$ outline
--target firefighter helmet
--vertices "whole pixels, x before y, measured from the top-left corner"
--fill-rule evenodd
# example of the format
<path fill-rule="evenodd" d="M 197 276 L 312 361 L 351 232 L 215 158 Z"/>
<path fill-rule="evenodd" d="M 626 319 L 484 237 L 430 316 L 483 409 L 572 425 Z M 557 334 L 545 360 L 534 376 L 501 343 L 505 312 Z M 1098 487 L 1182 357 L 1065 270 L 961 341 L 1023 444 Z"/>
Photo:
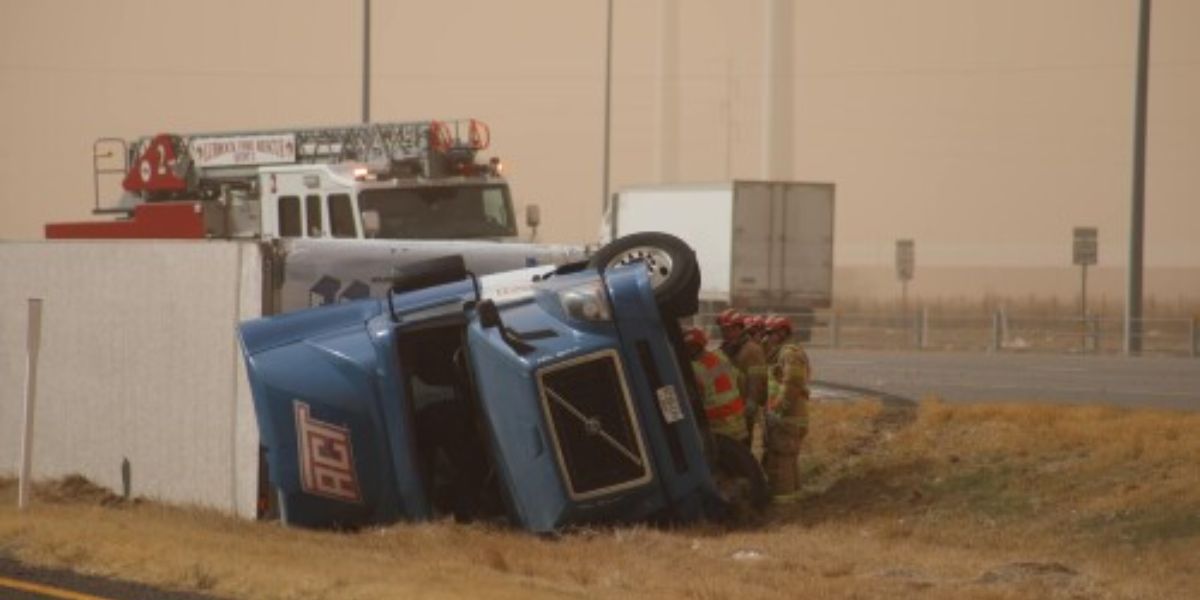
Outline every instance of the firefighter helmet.
<path fill-rule="evenodd" d="M 768 320 L 767 317 L 760 315 L 748 315 L 743 318 L 742 323 L 746 330 L 753 335 L 757 335 L 764 331 Z"/>
<path fill-rule="evenodd" d="M 708 342 L 707 336 L 703 329 L 693 327 L 684 331 L 683 336 L 684 345 L 693 350 L 701 350 L 705 348 Z"/>
<path fill-rule="evenodd" d="M 741 325 L 744 318 L 744 315 L 736 309 L 732 308 L 728 308 L 724 310 L 717 316 L 716 321 L 717 325 L 723 328 L 736 325 Z"/>
<path fill-rule="evenodd" d="M 791 320 L 784 316 L 778 315 L 774 315 L 765 320 L 765 327 L 768 334 L 784 333 L 791 336 L 793 330 L 793 326 Z"/>

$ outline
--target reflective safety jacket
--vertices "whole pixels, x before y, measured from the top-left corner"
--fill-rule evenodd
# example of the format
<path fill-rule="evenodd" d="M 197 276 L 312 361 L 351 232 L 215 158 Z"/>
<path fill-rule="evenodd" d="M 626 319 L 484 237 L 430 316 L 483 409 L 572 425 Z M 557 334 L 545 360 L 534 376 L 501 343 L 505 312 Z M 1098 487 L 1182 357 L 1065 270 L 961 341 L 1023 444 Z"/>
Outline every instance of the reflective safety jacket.
<path fill-rule="evenodd" d="M 704 352 L 698 360 L 693 361 L 693 367 L 700 387 L 704 395 L 703 401 L 710 426 L 713 432 L 722 434 L 737 440 L 744 440 L 748 435 L 745 418 L 745 402 L 739 390 L 737 372 L 731 362 L 721 350 Z"/>

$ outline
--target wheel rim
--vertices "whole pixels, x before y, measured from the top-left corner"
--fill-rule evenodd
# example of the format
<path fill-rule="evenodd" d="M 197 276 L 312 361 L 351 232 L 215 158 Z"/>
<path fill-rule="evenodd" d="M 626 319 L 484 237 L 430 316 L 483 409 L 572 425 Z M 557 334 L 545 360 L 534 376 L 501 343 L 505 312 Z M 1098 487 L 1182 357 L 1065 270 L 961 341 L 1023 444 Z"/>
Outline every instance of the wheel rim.
<path fill-rule="evenodd" d="M 660 248 L 649 246 L 637 246 L 629 249 L 612 258 L 606 266 L 606 270 L 623 265 L 627 265 L 640 260 L 645 265 L 653 287 L 657 288 L 670 277 L 673 270 L 674 262 L 669 253 Z"/>

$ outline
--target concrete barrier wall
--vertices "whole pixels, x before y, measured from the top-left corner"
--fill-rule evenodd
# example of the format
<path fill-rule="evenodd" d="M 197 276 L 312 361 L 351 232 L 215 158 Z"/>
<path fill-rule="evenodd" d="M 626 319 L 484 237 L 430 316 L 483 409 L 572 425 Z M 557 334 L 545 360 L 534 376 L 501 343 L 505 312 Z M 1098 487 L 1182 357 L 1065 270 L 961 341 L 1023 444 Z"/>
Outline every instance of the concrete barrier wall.
<path fill-rule="evenodd" d="M 24 381 L 27 297 L 43 298 L 43 322 L 34 441 L 33 473 L 37 480 L 77 473 L 117 492 L 122 489 L 122 460 L 129 459 L 133 494 L 173 502 L 207 506 L 245 516 L 254 516 L 257 479 L 257 429 L 235 327 L 239 321 L 262 314 L 262 256 L 256 243 L 227 241 L 170 242 L 152 241 L 66 242 L 0 242 L 0 475 L 15 475 L 19 465 Z"/>

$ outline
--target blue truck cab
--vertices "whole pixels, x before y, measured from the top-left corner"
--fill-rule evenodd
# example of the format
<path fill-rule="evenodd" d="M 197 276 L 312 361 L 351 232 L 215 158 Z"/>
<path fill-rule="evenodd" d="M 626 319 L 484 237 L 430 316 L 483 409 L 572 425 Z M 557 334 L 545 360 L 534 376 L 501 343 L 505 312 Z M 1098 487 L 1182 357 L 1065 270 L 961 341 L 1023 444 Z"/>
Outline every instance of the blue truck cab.
<path fill-rule="evenodd" d="M 613 262 L 612 268 L 598 269 L 583 265 L 531 269 L 475 278 L 457 256 L 429 261 L 400 274 L 386 298 L 370 298 L 244 322 L 240 331 L 269 478 L 280 518 L 286 523 L 313 527 L 351 527 L 453 515 L 457 518 L 503 520 L 533 532 L 551 532 L 575 524 L 647 520 L 683 521 L 720 517 L 728 507 L 710 469 L 708 434 L 671 314 L 664 316 L 655 295 L 654 270 L 640 260 Z"/>

